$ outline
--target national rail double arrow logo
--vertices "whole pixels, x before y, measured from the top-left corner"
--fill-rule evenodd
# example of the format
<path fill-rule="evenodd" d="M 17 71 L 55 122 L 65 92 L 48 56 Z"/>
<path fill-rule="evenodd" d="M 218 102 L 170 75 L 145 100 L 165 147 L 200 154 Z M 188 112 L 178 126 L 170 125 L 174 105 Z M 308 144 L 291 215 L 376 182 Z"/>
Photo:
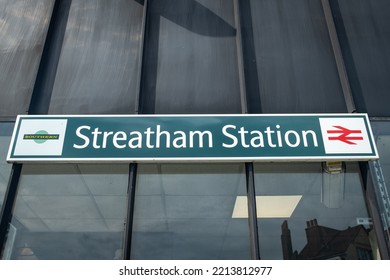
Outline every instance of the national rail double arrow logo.
<path fill-rule="evenodd" d="M 360 130 L 351 130 L 342 126 L 332 126 L 337 129 L 335 130 L 327 130 L 328 135 L 329 134 L 336 135 L 338 136 L 329 136 L 328 139 L 331 140 L 340 141 L 350 145 L 355 145 L 358 143 L 351 141 L 354 140 L 363 140 L 363 137 L 357 135 L 362 135 L 362 131 Z M 355 134 L 353 135 L 350 134 Z"/>

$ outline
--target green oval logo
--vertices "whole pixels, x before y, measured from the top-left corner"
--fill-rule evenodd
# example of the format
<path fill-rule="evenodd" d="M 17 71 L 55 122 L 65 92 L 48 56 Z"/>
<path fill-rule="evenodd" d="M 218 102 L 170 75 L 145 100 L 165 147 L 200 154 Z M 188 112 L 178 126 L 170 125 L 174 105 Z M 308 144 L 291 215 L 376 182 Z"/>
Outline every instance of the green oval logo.
<path fill-rule="evenodd" d="M 46 142 L 47 140 L 46 136 L 48 135 L 48 132 L 44 130 L 40 130 L 35 133 L 35 134 L 37 138 L 34 139 L 34 142 L 38 144 L 41 144 Z"/>

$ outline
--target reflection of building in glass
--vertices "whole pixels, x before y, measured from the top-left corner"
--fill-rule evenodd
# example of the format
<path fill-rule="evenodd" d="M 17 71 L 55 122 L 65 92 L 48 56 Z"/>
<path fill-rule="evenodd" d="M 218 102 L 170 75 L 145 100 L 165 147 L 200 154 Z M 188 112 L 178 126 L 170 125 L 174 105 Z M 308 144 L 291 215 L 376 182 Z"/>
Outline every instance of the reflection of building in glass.
<path fill-rule="evenodd" d="M 304 247 L 301 252 L 293 251 L 292 248 L 291 236 L 287 221 L 284 221 L 282 225 L 282 239 L 283 255 L 284 259 L 347 259 L 352 260 L 361 259 L 373 259 L 372 251 L 369 236 L 369 231 L 365 229 L 362 225 L 359 225 L 342 230 L 338 230 L 319 225 L 318 224 L 316 219 L 308 221 L 306 231 L 307 243 Z"/>

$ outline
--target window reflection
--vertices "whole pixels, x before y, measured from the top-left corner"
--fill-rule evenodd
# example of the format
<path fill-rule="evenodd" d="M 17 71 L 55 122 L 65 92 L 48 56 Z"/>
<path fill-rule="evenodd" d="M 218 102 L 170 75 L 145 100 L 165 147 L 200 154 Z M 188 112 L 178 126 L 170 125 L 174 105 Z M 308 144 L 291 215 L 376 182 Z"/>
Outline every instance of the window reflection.
<path fill-rule="evenodd" d="M 57 71 L 54 83 L 49 112 L 53 114 L 72 113 L 82 113 L 86 114 L 101 113 L 107 114 L 112 113 L 134 113 L 136 108 L 136 97 L 139 74 L 140 45 L 143 10 L 143 5 L 133 0 L 119 0 L 115 1 L 97 0 L 72 0 Z"/>
<path fill-rule="evenodd" d="M 245 195 L 245 178 L 243 165 L 239 164 L 145 164 L 139 165 L 135 203 L 131 259 L 250 259 L 248 220 L 232 217 L 233 210 L 237 196 Z"/>
<path fill-rule="evenodd" d="M 143 113 L 241 113 L 241 106 L 238 73 L 236 41 L 236 26 L 234 18 L 233 1 L 229 0 L 220 1 L 208 0 L 173 0 L 167 1 L 153 0 L 148 3 L 150 13 L 146 30 L 146 36 L 144 64 L 145 78 L 142 87 L 141 101 Z"/>
<path fill-rule="evenodd" d="M 252 70 L 246 74 L 250 78 L 248 90 L 249 100 L 257 101 L 258 97 L 252 95 L 260 95 L 261 108 L 256 104 L 248 104 L 249 108 L 253 107 L 252 111 L 266 113 L 303 113 L 322 112 L 326 113 L 346 111 L 345 102 L 343 96 L 322 7 L 320 0 L 297 0 L 293 1 L 287 0 L 253 0 L 249 1 L 241 1 L 242 18 L 245 22 L 243 35 L 246 61 L 246 65 Z"/>
<path fill-rule="evenodd" d="M 336 203 L 330 203 L 323 200 L 323 176 L 325 176 L 321 163 L 302 163 L 286 164 L 255 164 L 255 171 L 256 195 L 260 197 L 271 197 L 276 200 L 280 197 L 290 197 L 301 196 L 293 210 L 277 216 L 258 215 L 259 238 L 261 257 L 265 259 L 346 259 L 379 258 L 375 236 L 368 213 L 366 209 L 360 179 L 358 165 L 354 163 L 346 163 L 345 168 L 345 178 L 341 180 L 334 180 L 332 187 L 337 187 L 336 192 L 340 193 L 339 187 L 343 187 L 343 196 L 336 199 Z M 277 203 L 269 205 L 257 200 L 258 211 L 265 207 L 280 207 Z M 334 186 L 342 182 L 343 186 Z M 282 205 L 287 203 L 282 201 Z"/>
<path fill-rule="evenodd" d="M 6 253 L 3 258 L 20 259 L 30 258 L 37 259 L 110 259 L 121 258 L 123 234 L 126 206 L 128 174 L 128 165 L 29 165 L 25 164 L 22 171 L 16 203 L 6 245 Z"/>
<path fill-rule="evenodd" d="M 390 70 L 390 29 L 389 20 L 390 6 L 388 0 L 331 0 L 330 2 L 343 55 L 347 70 L 352 91 L 357 108 L 359 112 L 366 112 L 375 117 L 388 117 L 389 113 L 388 104 L 390 100 L 388 92 L 390 85 L 388 74 Z"/>
<path fill-rule="evenodd" d="M 372 172 L 376 187 L 377 191 L 378 206 L 381 216 L 388 247 L 390 248 L 390 195 L 390 144 L 390 122 L 371 122 L 372 128 L 375 136 L 378 153 L 380 157 L 379 161 L 372 162 L 371 166 Z"/>
<path fill-rule="evenodd" d="M 307 260 L 310 259 L 346 259 L 350 260 L 357 259 L 373 259 L 372 245 L 376 246 L 375 244 L 371 244 L 370 235 L 370 230 L 366 229 L 363 225 L 358 225 L 340 230 L 335 229 L 324 226 L 318 224 L 317 219 L 307 221 L 307 226 L 305 230 L 306 234 L 307 243 L 300 252 L 294 250 L 292 242 L 291 233 L 289 229 L 287 219 L 282 224 L 282 233 L 281 237 L 283 253 L 283 258 L 292 260 L 301 259 Z"/>
<path fill-rule="evenodd" d="M 18 0 L 0 0 L 0 70 L 1 68 L 0 77 L 0 116 L 14 116 L 18 114 L 22 114 L 28 111 L 30 97 L 32 93 L 48 27 L 55 0 L 34 0 L 30 1 Z"/>

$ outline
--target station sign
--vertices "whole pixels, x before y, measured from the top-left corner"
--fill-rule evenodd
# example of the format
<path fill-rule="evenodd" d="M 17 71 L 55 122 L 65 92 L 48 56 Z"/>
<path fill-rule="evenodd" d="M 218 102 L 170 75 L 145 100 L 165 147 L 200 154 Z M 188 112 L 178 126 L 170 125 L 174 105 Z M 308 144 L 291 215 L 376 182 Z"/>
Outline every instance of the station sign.
<path fill-rule="evenodd" d="M 247 114 L 245 115 L 22 115 L 17 118 L 7 158 L 10 163 L 21 162 L 128 162 L 183 161 L 260 161 L 266 162 L 285 161 L 364 161 L 377 159 L 378 155 L 367 114 L 305 114 L 257 115 Z"/>

